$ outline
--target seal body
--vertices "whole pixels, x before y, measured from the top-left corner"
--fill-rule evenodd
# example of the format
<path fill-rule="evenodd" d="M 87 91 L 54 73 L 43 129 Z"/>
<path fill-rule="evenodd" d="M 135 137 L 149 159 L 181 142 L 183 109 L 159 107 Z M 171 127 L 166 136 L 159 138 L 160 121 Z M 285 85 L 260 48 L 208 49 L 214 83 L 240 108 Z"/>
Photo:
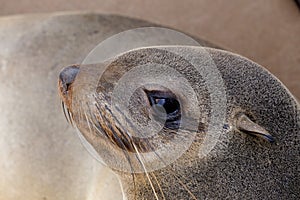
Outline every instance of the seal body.
<path fill-rule="evenodd" d="M 299 182 L 300 143 L 299 104 L 281 82 L 259 65 L 238 55 L 215 49 L 186 46 L 176 47 L 155 47 L 136 49 L 118 56 L 111 61 L 87 66 L 80 66 L 77 75 L 72 74 L 72 86 L 69 90 L 71 101 L 64 102 L 71 117 L 72 122 L 103 159 L 120 177 L 127 199 L 275 199 L 279 196 L 284 199 L 300 199 Z M 146 129 L 153 103 L 165 106 L 167 117 L 162 129 L 158 129 L 155 136 L 142 137 L 137 127 L 131 125 L 135 120 Z M 161 86 L 144 84 L 142 88 L 130 86 L 147 76 L 142 76 L 142 71 L 149 70 L 147 74 L 151 74 L 157 65 L 155 73 L 158 77 L 170 68 L 178 72 L 172 79 L 167 76 L 172 72 L 165 73 L 166 78 L 157 79 L 157 84 L 165 83 Z M 202 66 L 208 66 L 208 60 L 212 61 L 222 82 L 223 92 L 209 82 L 210 70 L 201 72 Z M 189 89 L 179 80 L 183 76 L 198 98 L 191 92 L 186 95 L 179 94 Z M 182 143 L 188 144 L 186 149 L 173 161 L 166 163 L 175 156 Z M 137 79 L 127 74 L 140 66 L 144 66 Z M 219 103 L 225 105 L 224 120 L 218 121 L 211 117 L 217 112 L 216 118 L 220 117 L 220 109 L 224 109 Z M 114 95 L 120 86 L 124 77 L 127 82 L 124 93 Z M 129 99 L 125 98 L 131 87 L 136 88 Z M 122 102 L 128 102 L 129 115 L 122 106 Z M 181 115 L 174 118 L 174 109 L 181 110 Z M 176 123 L 183 123 L 183 117 L 188 119 L 185 125 L 176 127 Z M 197 120 L 194 116 L 199 116 L 196 129 L 190 123 Z M 166 102 L 180 102 L 180 106 L 176 104 L 166 104 Z M 101 74 L 96 72 L 104 67 L 105 71 Z M 222 127 L 211 132 L 210 127 Z M 90 81 L 85 84 L 81 84 L 87 77 Z M 201 110 L 198 115 L 194 115 L 197 109 Z M 197 72 L 195 65 L 201 66 Z M 226 102 L 221 100 L 225 94 Z M 147 68 L 147 63 L 154 64 Z M 165 146 L 167 150 L 159 151 Z M 192 104 L 196 98 L 198 103 Z M 87 73 L 94 69 L 94 73 Z M 218 133 L 218 137 L 213 136 Z"/>
<path fill-rule="evenodd" d="M 1 62 L 0 75 L 1 82 L 0 91 L 1 95 L 0 102 L 1 115 L 0 120 L 0 146 L 1 152 L 0 177 L 0 199 L 12 200 L 17 199 L 107 199 L 121 199 L 122 197 L 118 181 L 115 177 L 90 157 L 77 138 L 75 131 L 71 129 L 61 114 L 61 110 L 56 92 L 56 78 L 60 70 L 60 64 L 80 62 L 83 56 L 82 52 L 87 52 L 96 44 L 111 34 L 116 33 L 125 29 L 148 24 L 144 22 L 113 16 L 101 16 L 94 14 L 82 14 L 63 15 L 40 15 L 5 17 L 0 19 L 0 36 L 1 40 L 0 57 Z M 114 193 L 109 189 L 113 187 Z M 102 196 L 97 193 L 101 192 Z"/>
<path fill-rule="evenodd" d="M 118 181 L 113 174 L 93 159 L 81 145 L 76 133 L 67 123 L 61 113 L 60 102 L 56 91 L 57 83 L 57 77 L 62 66 L 72 63 L 80 63 L 84 58 L 98 43 L 112 35 L 133 28 L 156 25 L 143 21 L 119 16 L 85 13 L 87 14 L 52 14 L 6 17 L 0 18 L 0 36 L 1 40 L 0 57 L 0 91 L 1 95 L 0 102 L 0 147 L 1 151 L 0 158 L 0 199 L 12 200 L 17 199 L 73 199 L 121 199 L 122 195 Z"/>

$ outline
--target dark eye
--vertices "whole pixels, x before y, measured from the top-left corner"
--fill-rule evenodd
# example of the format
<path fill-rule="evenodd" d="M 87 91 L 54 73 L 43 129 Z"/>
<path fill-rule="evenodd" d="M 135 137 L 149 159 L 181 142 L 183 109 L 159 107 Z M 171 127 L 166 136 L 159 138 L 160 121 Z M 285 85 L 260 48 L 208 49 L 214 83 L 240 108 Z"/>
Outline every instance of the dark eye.
<path fill-rule="evenodd" d="M 180 107 L 180 105 L 178 101 L 176 99 L 172 98 L 165 98 L 157 97 L 157 99 L 154 95 L 154 97 L 150 97 L 152 100 L 152 102 L 150 101 L 151 106 L 156 105 L 158 107 L 163 107 L 167 115 L 173 114 L 174 112 L 178 112 Z"/>
<path fill-rule="evenodd" d="M 154 111 L 153 116 L 154 114 L 155 119 L 160 120 L 165 122 L 165 127 L 173 129 L 177 129 L 179 127 L 181 115 L 180 107 L 180 103 L 179 102 L 174 94 L 168 91 L 145 91 L 148 97 L 149 102 Z"/>

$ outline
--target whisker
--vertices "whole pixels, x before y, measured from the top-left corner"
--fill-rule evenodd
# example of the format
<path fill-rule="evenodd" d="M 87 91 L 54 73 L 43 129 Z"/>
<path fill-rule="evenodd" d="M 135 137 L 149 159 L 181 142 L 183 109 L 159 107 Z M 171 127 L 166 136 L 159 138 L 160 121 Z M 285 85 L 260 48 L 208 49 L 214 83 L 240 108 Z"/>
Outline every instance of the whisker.
<path fill-rule="evenodd" d="M 69 115 L 71 125 L 74 126 L 74 122 L 72 114 L 69 112 L 69 109 L 68 112 L 68 117 Z"/>
<path fill-rule="evenodd" d="M 126 115 L 123 114 L 122 117 L 124 117 L 126 122 L 128 123 L 128 127 L 124 128 L 122 124 L 119 120 L 111 111 L 108 107 L 107 105 L 99 105 L 100 102 L 102 102 L 99 95 L 94 94 L 94 97 L 97 103 L 96 106 L 99 113 L 101 113 L 101 109 L 105 109 L 105 112 L 109 112 L 109 113 L 113 118 L 114 116 L 114 122 L 121 126 L 116 128 L 118 132 L 122 133 L 121 129 L 122 130 L 124 130 L 122 135 L 120 135 L 127 139 L 126 140 L 127 142 L 132 141 L 130 143 L 133 147 L 135 151 L 136 155 L 136 158 L 140 164 L 150 185 L 156 199 L 157 200 L 159 199 L 158 193 L 156 192 L 153 181 L 152 182 L 151 177 L 155 179 L 156 184 L 159 189 L 164 200 L 165 198 L 165 194 L 164 196 L 163 190 L 154 173 L 151 174 L 151 173 L 147 171 L 146 167 L 143 161 L 143 157 L 135 143 L 131 140 L 134 139 L 126 132 L 137 131 L 135 127 Z M 189 189 L 178 177 L 175 172 L 171 169 L 170 170 L 171 173 L 189 194 L 192 198 L 193 199 L 197 199 L 195 196 Z M 150 143 L 148 139 L 142 140 L 148 144 L 148 145 L 158 158 L 160 160 L 166 165 L 167 165 L 165 162 L 158 153 L 153 147 Z M 123 140 L 120 140 L 119 136 L 114 133 L 114 130 L 112 130 L 115 140 L 117 139 L 120 144 L 124 147 L 123 151 L 126 155 L 129 153 L 124 150 L 129 148 L 124 144 Z M 132 171 L 133 178 L 134 180 L 134 175 L 133 170 L 134 170 L 130 161 L 130 157 L 127 158 L 128 162 L 130 162 L 131 171 Z M 111 118 L 109 119 L 105 117 L 107 116 L 101 116 L 104 117 L 104 121 L 108 122 L 113 123 Z M 118 113 L 124 113 L 120 110 L 119 106 L 115 105 L 116 111 L 120 112 Z M 187 131 L 191 129 L 187 127 L 179 127 L 182 129 Z M 186 137 L 186 135 L 179 135 L 179 137 Z M 112 129 L 112 127 L 109 128 Z M 133 187 L 136 188 L 136 186 Z M 136 190 L 135 193 L 136 195 Z"/>
<path fill-rule="evenodd" d="M 172 168 L 170 171 L 173 175 L 184 188 L 190 195 L 194 200 L 197 200 L 196 196 L 191 192 L 188 188 L 177 176 L 172 170 Z"/>
<path fill-rule="evenodd" d="M 144 170 L 144 174 L 145 172 L 147 179 L 148 177 L 149 183 L 155 196 L 156 200 L 159 200 L 158 196 L 156 192 L 153 184 L 151 180 L 144 164 L 141 159 L 140 153 L 139 152 L 136 146 L 134 145 L 136 144 L 133 144 L 137 154 L 138 158 L 138 159 L 142 165 L 142 166 Z"/>
<path fill-rule="evenodd" d="M 68 123 L 70 123 L 67 117 L 64 103 L 61 99 L 61 104 L 62 110 L 64 114 L 65 118 L 66 119 Z"/>
<path fill-rule="evenodd" d="M 152 190 L 157 200 L 159 200 L 157 193 L 155 190 L 154 186 L 151 180 L 144 164 L 142 160 L 139 152 L 135 144 L 131 142 L 131 144 L 132 144 L 134 148 L 136 153 L 136 157 L 139 162 L 141 165 L 148 180 Z M 132 141 L 131 136 L 126 132 L 128 131 L 124 131 L 124 133 L 130 140 L 128 141 Z M 108 110 L 112 116 L 113 116 L 110 109 L 109 110 L 107 106 L 105 107 L 107 112 Z M 117 121 L 118 121 L 118 123 L 121 127 L 122 126 L 121 122 L 120 124 L 118 120 L 116 117 L 113 118 Z M 98 96 L 93 96 L 98 99 L 95 101 L 98 102 L 102 102 L 98 100 L 100 99 L 96 97 Z M 123 142 L 122 143 L 123 145 Z"/>
<path fill-rule="evenodd" d="M 64 102 L 62 101 L 61 100 L 61 104 L 64 115 L 68 123 L 72 125 L 73 126 L 74 126 L 73 119 L 73 118 L 68 108 L 66 107 Z"/>
<path fill-rule="evenodd" d="M 86 119 L 86 121 L 88 125 L 88 127 L 91 133 L 92 133 L 92 130 L 90 125 L 90 121 L 89 121 L 87 116 L 85 111 L 84 113 L 83 113 Z"/>
<path fill-rule="evenodd" d="M 136 185 L 134 169 L 128 153 L 125 149 L 126 149 L 126 147 L 122 140 L 117 136 L 115 135 L 114 131 L 111 131 L 111 132 L 114 136 L 114 138 L 118 140 L 119 144 L 120 144 L 124 147 L 122 148 L 121 148 L 124 155 L 125 156 L 128 163 L 130 167 L 130 170 L 132 178 L 134 190 L 134 198 L 136 198 L 137 194 L 136 195 L 137 190 Z M 99 104 L 95 104 L 95 105 L 97 109 L 98 114 L 103 117 L 107 120 L 108 119 L 104 116 L 103 116 L 103 112 L 101 115 L 100 109 L 101 110 L 99 106 L 97 105 Z M 108 138 L 108 134 L 105 131 L 102 132 L 105 132 L 105 133 Z M 100 126 L 101 128 L 101 126 L 98 121 L 98 123 Z M 95 94 L 94 97 L 96 98 Z"/>
<path fill-rule="evenodd" d="M 160 184 L 157 179 L 155 174 L 153 173 L 148 173 L 153 176 L 157 184 L 157 186 L 158 186 L 160 191 L 163 198 L 163 200 L 165 200 L 166 199 L 163 191 Z"/>

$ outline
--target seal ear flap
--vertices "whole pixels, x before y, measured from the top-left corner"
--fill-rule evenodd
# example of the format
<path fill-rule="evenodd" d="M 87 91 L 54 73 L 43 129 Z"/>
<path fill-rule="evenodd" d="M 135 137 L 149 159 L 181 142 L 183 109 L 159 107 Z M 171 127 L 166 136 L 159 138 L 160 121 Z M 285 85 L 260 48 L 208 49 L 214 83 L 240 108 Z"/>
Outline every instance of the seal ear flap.
<path fill-rule="evenodd" d="M 243 113 L 242 113 L 237 116 L 236 125 L 237 129 L 241 131 L 242 132 L 259 137 L 271 143 L 275 142 L 275 140 L 273 136 L 266 130 L 262 127 L 250 119 Z"/>

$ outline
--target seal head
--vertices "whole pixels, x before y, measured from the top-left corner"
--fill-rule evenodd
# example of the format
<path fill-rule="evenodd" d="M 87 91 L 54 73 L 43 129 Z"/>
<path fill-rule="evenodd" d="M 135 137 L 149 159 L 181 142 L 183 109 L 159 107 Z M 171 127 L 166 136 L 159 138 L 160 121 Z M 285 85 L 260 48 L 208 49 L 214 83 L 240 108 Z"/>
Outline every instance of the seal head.
<path fill-rule="evenodd" d="M 86 140 L 102 158 L 104 163 L 118 174 L 128 199 L 186 199 L 219 198 L 274 199 L 279 195 L 286 199 L 300 198 L 298 186 L 300 182 L 298 174 L 300 161 L 299 142 L 299 105 L 282 83 L 259 65 L 238 55 L 216 49 L 182 46 L 172 47 L 152 47 L 133 50 L 125 53 L 105 63 L 83 66 L 79 66 L 75 74 L 63 70 L 59 82 L 59 89 L 63 104 L 73 125 L 79 130 Z M 218 84 L 225 88 L 210 87 L 210 70 L 199 72 L 193 64 L 197 61 L 203 66 L 207 65 L 207 60 L 202 61 L 208 54 L 222 80 Z M 217 105 L 225 103 L 224 120 L 221 115 L 223 107 Z M 70 78 L 63 78 L 65 74 L 69 74 Z M 136 84 L 141 80 L 144 84 Z"/>

